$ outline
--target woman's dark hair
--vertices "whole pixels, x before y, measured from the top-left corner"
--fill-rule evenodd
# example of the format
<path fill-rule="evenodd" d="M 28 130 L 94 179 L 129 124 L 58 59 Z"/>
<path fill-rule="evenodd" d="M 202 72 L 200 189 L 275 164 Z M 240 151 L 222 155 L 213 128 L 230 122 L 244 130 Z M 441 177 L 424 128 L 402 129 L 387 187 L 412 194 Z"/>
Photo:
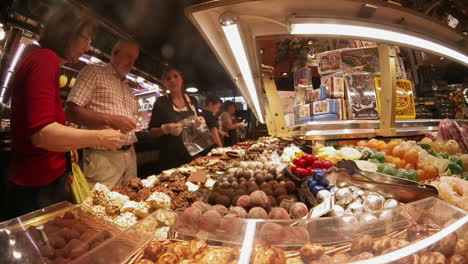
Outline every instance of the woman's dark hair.
<path fill-rule="evenodd" d="M 69 50 L 73 43 L 79 39 L 84 29 L 89 26 L 94 27 L 95 25 L 94 20 L 90 14 L 85 13 L 83 8 L 69 6 L 68 4 L 65 4 L 53 14 L 51 16 L 46 23 L 44 29 L 42 30 L 39 42 L 42 48 L 46 48 L 53 51 L 63 58 L 67 58 Z"/>
<path fill-rule="evenodd" d="M 210 95 L 206 96 L 204 105 L 207 106 L 210 104 L 215 104 L 222 103 L 221 99 L 217 96 L 213 95 Z"/>
<path fill-rule="evenodd" d="M 169 67 L 165 69 L 161 75 L 161 81 L 163 81 L 165 77 L 168 73 L 172 71 L 176 71 L 182 78 L 183 80 L 183 76 L 181 72 L 178 68 L 174 67 Z"/>
<path fill-rule="evenodd" d="M 235 108 L 235 103 L 233 101 L 227 100 L 229 101 L 225 101 L 223 105 L 224 112 L 225 111 L 227 111 L 230 106 L 234 106 Z"/>

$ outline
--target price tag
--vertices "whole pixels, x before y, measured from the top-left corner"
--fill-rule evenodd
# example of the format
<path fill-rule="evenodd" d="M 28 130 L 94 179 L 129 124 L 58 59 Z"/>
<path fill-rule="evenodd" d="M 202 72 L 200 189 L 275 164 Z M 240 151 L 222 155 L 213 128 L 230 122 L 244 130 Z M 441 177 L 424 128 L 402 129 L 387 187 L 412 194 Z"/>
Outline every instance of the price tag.
<path fill-rule="evenodd" d="M 281 162 L 280 157 L 276 151 L 274 152 L 270 155 L 270 159 L 274 162 L 276 163 L 280 163 Z"/>
<path fill-rule="evenodd" d="M 284 163 L 280 163 L 280 165 L 276 168 L 277 172 L 283 172 L 289 165 L 290 164 Z"/>
<path fill-rule="evenodd" d="M 318 205 L 314 207 L 311 211 L 312 211 L 310 214 L 310 218 L 317 218 L 326 214 L 332 210 L 334 204 L 333 201 L 335 199 L 331 198 L 328 198 Z"/>

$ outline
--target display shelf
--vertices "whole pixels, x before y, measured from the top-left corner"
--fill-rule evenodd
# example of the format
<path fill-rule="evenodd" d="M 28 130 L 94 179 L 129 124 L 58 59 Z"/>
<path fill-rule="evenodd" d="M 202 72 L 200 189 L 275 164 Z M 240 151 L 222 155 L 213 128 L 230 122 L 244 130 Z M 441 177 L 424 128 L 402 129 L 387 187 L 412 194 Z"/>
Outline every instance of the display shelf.
<path fill-rule="evenodd" d="M 378 136 L 377 131 L 380 125 L 380 120 L 344 120 L 342 121 L 312 121 L 304 124 L 292 126 L 294 137 L 306 140 L 333 140 L 346 139 L 369 138 Z M 438 131 L 439 122 L 443 119 L 406 119 L 404 120 L 396 120 L 396 136 L 404 137 L 413 136 L 417 136 Z M 461 125 L 468 125 L 468 120 L 456 120 Z"/>
<path fill-rule="evenodd" d="M 160 219 L 154 215 L 150 216 L 114 238 L 85 259 L 97 263 L 126 263 L 130 264 L 141 263 L 163 263 L 156 261 L 163 252 L 177 255 L 178 260 L 196 260 L 188 263 L 212 263 L 213 258 L 205 258 L 202 248 L 219 249 L 236 252 L 229 261 L 223 261 L 223 257 L 215 254 L 219 263 L 309 263 L 309 261 L 302 261 L 303 255 L 302 249 L 314 243 L 325 250 L 322 254 L 332 256 L 344 253 L 350 257 L 346 263 L 355 262 L 350 259 L 357 254 L 354 248 L 354 242 L 365 237 L 372 239 L 376 244 L 378 240 L 389 239 L 404 246 L 395 247 L 383 243 L 381 249 L 371 254 L 371 259 L 361 258 L 359 263 L 386 263 L 408 257 L 422 257 L 430 251 L 442 252 L 447 260 L 453 253 L 453 248 L 449 249 L 450 254 L 440 249 L 440 244 L 448 239 L 454 240 L 451 245 L 454 249 L 456 243 L 466 237 L 468 217 L 466 212 L 435 198 L 427 198 L 422 200 L 393 208 L 374 212 L 375 218 L 364 217 L 367 213 L 356 216 L 328 217 L 310 220 L 267 220 L 203 217 L 199 218 L 183 213 L 171 215 L 173 236 L 167 239 L 154 238 L 152 235 L 159 225 Z M 255 254 L 262 248 L 276 251 L 275 262 L 257 262 Z M 427 232 L 412 232 L 417 228 L 427 228 Z M 176 249 L 175 245 L 187 247 L 188 251 Z M 192 241 L 200 247 L 190 247 Z M 288 228 L 295 232 L 284 232 Z M 139 262 L 144 258 L 148 262 Z M 145 248 L 153 248 L 146 252 Z M 161 249 L 167 246 L 167 250 Z"/>

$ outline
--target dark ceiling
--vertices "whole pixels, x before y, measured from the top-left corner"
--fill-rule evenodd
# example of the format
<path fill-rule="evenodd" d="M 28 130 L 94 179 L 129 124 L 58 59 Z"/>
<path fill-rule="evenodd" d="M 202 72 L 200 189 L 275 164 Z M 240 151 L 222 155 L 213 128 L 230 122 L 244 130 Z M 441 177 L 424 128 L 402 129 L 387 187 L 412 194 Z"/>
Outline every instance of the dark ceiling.
<path fill-rule="evenodd" d="M 186 17 L 184 13 L 184 7 L 205 1 L 189 0 L 142 0 L 126 1 L 104 0 L 97 1 L 93 0 L 74 0 L 92 9 L 99 15 L 111 22 L 116 27 L 123 31 L 139 42 L 143 50 L 151 56 L 155 63 L 169 64 L 180 69 L 184 77 L 186 86 L 194 86 L 205 91 L 235 89 L 231 80 L 210 49 L 195 28 Z"/>

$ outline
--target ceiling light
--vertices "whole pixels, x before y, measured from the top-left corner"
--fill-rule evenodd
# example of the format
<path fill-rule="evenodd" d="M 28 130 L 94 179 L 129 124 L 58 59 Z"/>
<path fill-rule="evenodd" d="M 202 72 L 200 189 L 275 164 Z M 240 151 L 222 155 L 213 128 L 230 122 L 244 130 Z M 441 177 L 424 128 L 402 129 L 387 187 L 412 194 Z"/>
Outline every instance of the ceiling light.
<path fill-rule="evenodd" d="M 190 87 L 185 90 L 190 93 L 194 93 L 198 92 L 198 89 L 194 87 Z"/>
<path fill-rule="evenodd" d="M 4 29 L 2 28 L 4 27 L 0 27 L 0 41 L 4 39 L 6 34 Z"/>
<path fill-rule="evenodd" d="M 220 17 L 220 21 L 222 25 L 222 28 L 230 47 L 242 76 L 254 106 L 255 111 L 260 122 L 264 124 L 263 116 L 261 110 L 257 93 L 256 88 L 252 74 L 251 68 L 241 37 L 238 24 L 236 24 L 239 20 L 235 16 L 230 13 L 226 13 Z"/>
<path fill-rule="evenodd" d="M 445 57 L 451 58 L 468 66 L 468 56 L 465 55 L 455 50 L 425 39 L 406 34 L 384 29 L 380 29 L 371 27 L 346 24 L 324 23 L 291 23 L 291 34 L 318 35 L 328 35 L 353 37 L 378 40 L 388 41 L 396 44 L 400 44 L 429 51 Z"/>

